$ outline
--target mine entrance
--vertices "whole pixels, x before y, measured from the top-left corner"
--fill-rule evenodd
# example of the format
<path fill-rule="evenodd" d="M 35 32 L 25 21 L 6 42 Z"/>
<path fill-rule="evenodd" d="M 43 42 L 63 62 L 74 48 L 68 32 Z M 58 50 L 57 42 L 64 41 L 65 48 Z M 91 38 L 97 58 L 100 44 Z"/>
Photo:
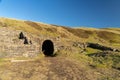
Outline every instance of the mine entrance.
<path fill-rule="evenodd" d="M 42 52 L 43 52 L 45 56 L 52 56 L 54 51 L 54 46 L 52 41 L 50 40 L 45 40 L 42 45 Z"/>

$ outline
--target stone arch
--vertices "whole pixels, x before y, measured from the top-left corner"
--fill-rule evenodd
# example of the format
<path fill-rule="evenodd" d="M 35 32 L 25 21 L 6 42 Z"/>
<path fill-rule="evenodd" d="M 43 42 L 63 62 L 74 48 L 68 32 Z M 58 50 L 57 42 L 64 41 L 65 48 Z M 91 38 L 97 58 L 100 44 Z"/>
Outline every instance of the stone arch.
<path fill-rule="evenodd" d="M 52 56 L 54 51 L 54 45 L 52 41 L 50 40 L 45 40 L 42 45 L 42 52 L 43 52 L 45 56 Z"/>

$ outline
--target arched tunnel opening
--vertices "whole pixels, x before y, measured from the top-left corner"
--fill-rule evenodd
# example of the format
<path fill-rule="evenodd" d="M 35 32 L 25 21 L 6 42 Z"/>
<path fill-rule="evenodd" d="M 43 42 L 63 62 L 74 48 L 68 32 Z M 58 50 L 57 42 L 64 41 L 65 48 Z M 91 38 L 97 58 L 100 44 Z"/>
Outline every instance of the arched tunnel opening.
<path fill-rule="evenodd" d="M 43 52 L 45 56 L 52 56 L 54 51 L 54 45 L 52 41 L 50 40 L 45 40 L 42 45 L 42 52 Z"/>

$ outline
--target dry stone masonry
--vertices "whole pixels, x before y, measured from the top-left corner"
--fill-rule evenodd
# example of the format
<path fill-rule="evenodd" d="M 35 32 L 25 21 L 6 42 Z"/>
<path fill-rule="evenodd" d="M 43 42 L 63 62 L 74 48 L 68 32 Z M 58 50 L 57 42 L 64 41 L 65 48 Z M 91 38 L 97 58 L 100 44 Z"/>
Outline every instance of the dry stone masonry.
<path fill-rule="evenodd" d="M 0 28 L 0 57 L 18 57 L 22 56 L 27 57 L 33 57 L 37 56 L 37 55 L 40 51 L 40 47 L 39 43 L 40 44 L 37 40 L 37 38 L 32 35 L 29 34 L 24 32 L 21 34 L 23 34 L 28 37 L 25 39 L 20 39 L 21 37 L 19 35 L 21 31 L 19 30 L 13 30 L 3 27 L 5 28 Z M 26 45 L 26 42 L 27 44 L 29 39 L 30 41 L 30 43 Z"/>
<path fill-rule="evenodd" d="M 54 52 L 58 51 L 59 47 L 64 45 L 65 46 L 63 42 L 62 44 L 62 41 L 55 38 L 56 37 L 51 37 L 40 35 L 39 36 L 25 32 L 20 30 L 16 30 L 10 29 L 6 27 L 2 27 L 1 29 L 0 27 L 0 58 L 7 57 L 36 57 L 38 54 L 43 53 L 42 50 L 42 45 L 45 40 L 49 40 L 53 41 L 54 48 Z M 64 49 L 66 49 L 65 47 Z"/>

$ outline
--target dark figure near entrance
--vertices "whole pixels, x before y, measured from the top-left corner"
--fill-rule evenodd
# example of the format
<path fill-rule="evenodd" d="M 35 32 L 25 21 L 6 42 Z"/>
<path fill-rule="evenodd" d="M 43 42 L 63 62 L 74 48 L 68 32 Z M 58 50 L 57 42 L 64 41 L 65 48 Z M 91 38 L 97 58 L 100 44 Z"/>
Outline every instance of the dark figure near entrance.
<path fill-rule="evenodd" d="M 24 44 L 28 44 L 28 40 L 25 36 L 24 39 Z"/>
<path fill-rule="evenodd" d="M 24 39 L 25 38 L 23 33 L 21 32 L 19 35 L 19 39 Z"/>
<path fill-rule="evenodd" d="M 42 52 L 43 52 L 45 56 L 53 56 L 54 48 L 53 42 L 50 40 L 45 40 L 42 45 Z"/>

